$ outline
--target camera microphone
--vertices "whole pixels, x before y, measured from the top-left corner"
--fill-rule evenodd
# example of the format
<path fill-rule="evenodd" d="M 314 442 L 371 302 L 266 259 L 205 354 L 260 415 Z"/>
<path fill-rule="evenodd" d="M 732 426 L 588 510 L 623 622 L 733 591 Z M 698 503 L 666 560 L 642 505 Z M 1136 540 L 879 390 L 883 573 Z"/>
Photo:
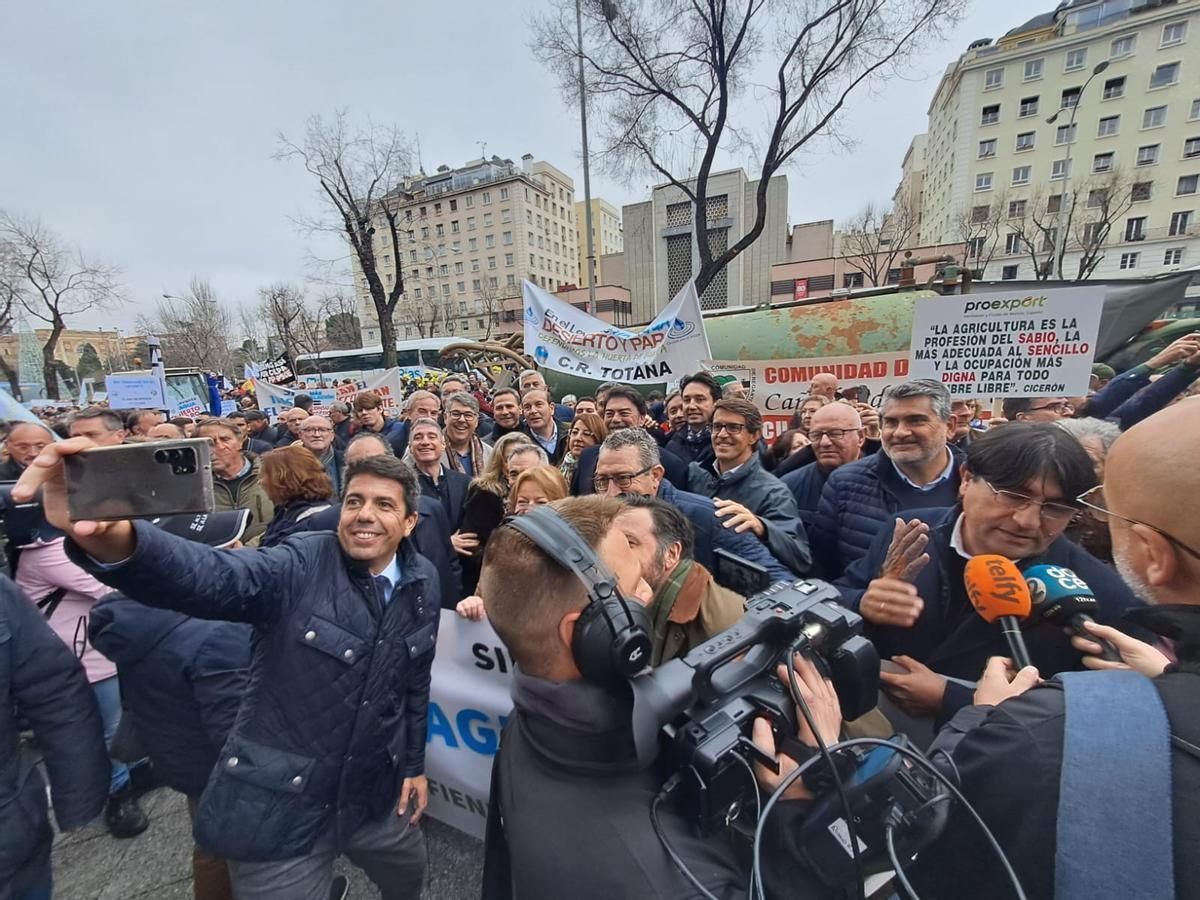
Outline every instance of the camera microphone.
<path fill-rule="evenodd" d="M 1031 595 L 1033 617 L 1056 626 L 1068 628 L 1073 633 L 1102 646 L 1100 658 L 1108 661 L 1121 662 L 1120 654 L 1112 644 L 1091 633 L 1085 626 L 1094 620 L 1093 616 L 1099 604 L 1089 586 L 1071 569 L 1059 566 L 1042 564 L 1028 568 L 1023 572 Z"/>
<path fill-rule="evenodd" d="M 1020 628 L 1020 621 L 1029 616 L 1032 605 L 1030 591 L 1021 573 L 1012 561 L 1000 555 L 989 554 L 972 557 L 966 564 L 964 580 L 969 599 L 980 616 L 990 623 L 998 623 L 1007 641 L 1012 658 L 1018 670 L 1032 665 Z"/>

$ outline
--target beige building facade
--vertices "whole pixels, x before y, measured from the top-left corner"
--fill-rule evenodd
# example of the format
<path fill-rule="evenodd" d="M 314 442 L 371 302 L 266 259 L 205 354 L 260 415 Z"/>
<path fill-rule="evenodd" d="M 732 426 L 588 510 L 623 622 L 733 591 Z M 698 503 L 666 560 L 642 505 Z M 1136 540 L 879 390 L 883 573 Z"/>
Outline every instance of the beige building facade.
<path fill-rule="evenodd" d="M 115 328 L 106 330 L 65 329 L 61 334 L 56 349 L 56 357 L 74 370 L 78 367 L 80 355 L 84 345 L 91 345 L 95 350 L 101 362 L 107 369 L 118 371 L 130 368 L 138 345 L 145 338 L 138 336 L 123 336 Z M 20 357 L 20 335 L 13 332 L 0 336 L 0 355 L 14 369 L 18 368 Z M 39 328 L 33 331 L 40 361 L 41 348 L 49 337 L 50 329 Z"/>
<path fill-rule="evenodd" d="M 1081 255 L 1100 255 L 1091 277 L 1142 277 L 1200 265 L 1200 18 L 1200 1 L 1076 0 L 1024 23 L 995 42 L 978 40 L 944 75 L 930 104 L 920 191 L 922 214 L 921 241 L 926 244 L 966 243 L 975 263 L 989 280 L 1036 278 L 1037 255 L 1065 240 L 1064 277 L 1076 278 Z M 907 162 L 898 194 L 915 194 L 917 181 Z M 1030 235 L 1037 249 L 1032 253 L 1021 235 Z"/>
<path fill-rule="evenodd" d="M 592 198 L 592 228 L 596 266 L 596 284 L 621 284 L 605 266 L 605 256 L 623 253 L 623 241 L 621 211 L 601 198 Z M 584 287 L 588 285 L 586 225 L 586 204 L 582 201 L 575 203 L 575 219 L 576 235 L 579 251 L 579 286 Z"/>
<path fill-rule="evenodd" d="M 386 199 L 399 209 L 401 259 L 393 259 L 386 227 L 376 227 L 376 252 L 385 289 L 392 287 L 399 271 L 404 280 L 404 291 L 394 317 L 397 340 L 417 339 L 423 336 L 462 336 L 479 340 L 499 333 L 507 299 L 520 298 L 522 280 L 529 280 L 550 291 L 580 283 L 573 180 L 551 164 L 526 154 L 519 164 L 496 157 L 473 160 L 457 170 L 441 165 L 435 173 L 410 176 Z M 378 345 L 380 338 L 377 314 L 356 260 L 353 272 L 364 346 Z"/>

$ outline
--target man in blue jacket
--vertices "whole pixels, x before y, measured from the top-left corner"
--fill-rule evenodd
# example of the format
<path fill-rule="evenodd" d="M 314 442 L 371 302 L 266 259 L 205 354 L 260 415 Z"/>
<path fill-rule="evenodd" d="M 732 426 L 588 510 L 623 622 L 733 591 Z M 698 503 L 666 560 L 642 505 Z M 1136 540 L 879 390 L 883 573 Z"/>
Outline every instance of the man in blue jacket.
<path fill-rule="evenodd" d="M 973 682 L 981 675 L 989 657 L 1010 654 L 999 627 L 982 620 L 965 594 L 964 571 L 969 557 L 994 553 L 1015 561 L 1022 569 L 1042 563 L 1070 568 L 1090 586 L 1099 604 L 1095 617 L 1101 623 L 1116 624 L 1126 611 L 1142 604 L 1116 573 L 1062 535 L 1080 508 L 1075 499 L 1096 484 L 1095 470 L 1085 450 L 1072 435 L 1052 424 L 1009 423 L 973 440 L 963 472 L 961 504 L 949 508 L 909 510 L 879 537 L 838 583 L 845 604 L 859 612 L 866 622 L 866 633 L 884 659 L 891 658 L 900 671 L 881 673 L 884 690 L 909 714 L 945 721 L 971 700 L 971 689 L 944 676 Z M 1033 662 L 1043 677 L 1080 668 L 1082 656 L 1058 626 L 1030 621 L 1023 637 Z"/>
<path fill-rule="evenodd" d="M 46 449 L 13 492 L 28 499 L 41 487 L 47 519 L 68 533 L 68 551 L 73 560 L 134 600 L 196 617 L 248 623 L 254 627 L 249 683 L 239 713 L 202 798 L 193 831 L 201 846 L 227 859 L 238 900 L 324 900 L 330 894 L 333 861 L 340 851 L 366 872 L 387 900 L 420 897 L 426 860 L 425 844 L 416 826 L 428 800 L 424 761 L 431 666 L 440 611 L 438 573 L 405 540 L 415 527 L 418 490 L 413 470 L 389 456 L 370 457 L 348 465 L 338 531 L 296 534 L 270 550 L 215 550 L 168 534 L 145 522 L 70 522 L 61 459 L 90 447 L 89 440 L 70 440 Z"/>
<path fill-rule="evenodd" d="M 40 900 L 51 897 L 52 884 L 50 855 L 53 833 L 47 815 L 46 786 L 32 750 L 22 747 L 19 737 L 22 730 L 32 730 L 49 779 L 57 826 L 64 831 L 82 827 L 101 813 L 108 798 L 111 771 L 99 709 L 80 662 L 49 626 L 36 606 L 25 597 L 7 576 L 0 576 L 0 896 L 14 900 Z"/>
<path fill-rule="evenodd" d="M 659 460 L 659 448 L 653 436 L 642 428 L 626 428 L 610 434 L 601 447 L 594 483 L 596 493 L 611 496 L 627 493 L 656 496 L 680 509 L 691 522 L 695 531 L 694 558 L 710 571 L 721 585 L 736 591 L 740 585 L 724 582 L 722 571 L 715 563 L 714 550 L 723 549 L 765 569 L 772 582 L 794 580 L 797 576 L 772 555 L 765 545 L 751 534 L 741 533 L 727 526 L 718 518 L 714 502 L 709 498 L 675 488 L 664 476 L 664 469 Z"/>

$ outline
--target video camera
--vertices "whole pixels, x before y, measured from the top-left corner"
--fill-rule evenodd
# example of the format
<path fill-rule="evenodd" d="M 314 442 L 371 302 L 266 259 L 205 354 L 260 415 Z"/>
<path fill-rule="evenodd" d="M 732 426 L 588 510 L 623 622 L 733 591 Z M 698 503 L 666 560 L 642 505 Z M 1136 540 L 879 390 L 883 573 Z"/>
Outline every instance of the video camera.
<path fill-rule="evenodd" d="M 731 827 L 752 833 L 757 796 L 752 767 L 755 762 L 774 768 L 776 761 L 751 741 L 753 719 L 765 716 L 772 725 L 776 745 L 804 765 L 818 752 L 797 742 L 796 702 L 775 671 L 796 652 L 813 660 L 832 682 L 845 720 L 857 719 L 877 706 L 880 662 L 875 646 L 862 635 L 862 617 L 840 604 L 837 588 L 817 580 L 779 583 L 749 599 L 745 615 L 734 626 L 680 658 L 632 680 L 634 741 L 643 765 L 659 758 L 673 774 L 667 785 L 681 793 L 681 807 L 705 834 Z M 918 755 L 902 736 L 890 742 L 866 740 L 848 747 L 835 747 L 828 759 L 811 760 L 803 780 L 815 799 L 801 830 L 790 838 L 810 870 L 832 887 L 863 877 L 859 864 L 868 859 L 887 869 L 884 832 L 892 829 L 896 849 L 911 854 L 937 836 L 945 820 L 945 791 L 933 775 L 908 760 Z M 846 825 L 844 810 L 849 807 L 854 825 Z M 860 850 L 852 850 L 851 834 Z"/>

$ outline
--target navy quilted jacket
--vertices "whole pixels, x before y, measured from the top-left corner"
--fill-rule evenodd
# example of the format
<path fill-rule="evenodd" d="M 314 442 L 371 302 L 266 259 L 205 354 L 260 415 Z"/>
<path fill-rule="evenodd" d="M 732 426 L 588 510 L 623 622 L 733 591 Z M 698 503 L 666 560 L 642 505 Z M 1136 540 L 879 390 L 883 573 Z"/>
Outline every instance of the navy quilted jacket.
<path fill-rule="evenodd" d="M 877 534 L 892 522 L 902 506 L 895 492 L 902 482 L 890 458 L 883 451 L 839 467 L 830 474 L 823 488 L 815 519 L 815 524 L 809 535 L 816 567 L 829 580 L 836 579 L 856 560 L 867 552 Z M 961 451 L 951 448 L 954 459 L 952 478 L 956 492 L 960 481 L 960 467 L 965 458 Z"/>
<path fill-rule="evenodd" d="M 430 675 L 440 611 L 440 581 L 435 569 L 406 542 L 400 544 L 401 581 L 389 603 L 365 566 L 343 555 L 336 535 L 325 531 L 299 534 L 270 549 L 228 551 L 201 546 L 138 521 L 134 556 L 116 567 L 98 566 L 68 540 L 68 553 L 75 562 L 135 600 L 200 618 L 244 622 L 254 626 L 249 683 L 239 713 L 204 793 L 195 825 L 196 841 L 218 855 L 237 860 L 277 860 L 306 854 L 320 834 L 333 827 L 339 846 L 366 822 L 394 812 L 403 778 L 423 774 Z"/>

